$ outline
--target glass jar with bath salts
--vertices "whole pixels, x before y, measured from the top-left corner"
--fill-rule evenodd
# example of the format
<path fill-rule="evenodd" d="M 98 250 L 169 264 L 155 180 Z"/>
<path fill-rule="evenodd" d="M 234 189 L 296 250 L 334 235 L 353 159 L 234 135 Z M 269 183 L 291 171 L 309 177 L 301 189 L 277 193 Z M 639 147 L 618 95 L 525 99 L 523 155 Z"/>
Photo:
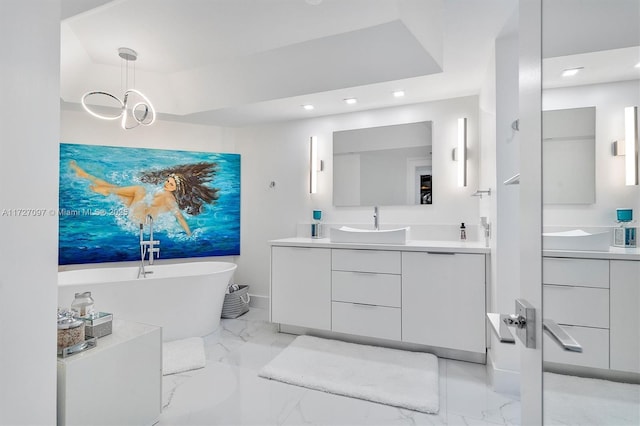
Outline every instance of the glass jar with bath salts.
<path fill-rule="evenodd" d="M 91 292 L 87 291 L 82 293 L 75 293 L 75 298 L 71 305 L 71 311 L 75 313 L 78 317 L 83 318 L 89 318 L 93 316 L 94 312 L 94 301 L 91 296 Z"/>
<path fill-rule="evenodd" d="M 57 343 L 58 353 L 61 353 L 63 349 L 80 344 L 85 341 L 85 326 L 83 321 L 74 316 L 72 312 L 59 312 L 57 322 Z"/>

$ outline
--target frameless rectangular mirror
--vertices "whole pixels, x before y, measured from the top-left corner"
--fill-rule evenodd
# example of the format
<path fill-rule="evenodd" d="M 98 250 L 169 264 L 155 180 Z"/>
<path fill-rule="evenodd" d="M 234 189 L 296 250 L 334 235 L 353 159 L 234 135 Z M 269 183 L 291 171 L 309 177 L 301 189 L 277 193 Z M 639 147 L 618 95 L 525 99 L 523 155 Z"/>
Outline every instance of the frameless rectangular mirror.
<path fill-rule="evenodd" d="M 543 111 L 543 204 L 595 204 L 595 107 L 568 109 Z"/>
<path fill-rule="evenodd" d="M 333 132 L 333 205 L 338 206 L 411 205 L 420 204 L 429 204 L 433 203 L 432 184 L 432 121 L 422 122 L 339 131 Z"/>

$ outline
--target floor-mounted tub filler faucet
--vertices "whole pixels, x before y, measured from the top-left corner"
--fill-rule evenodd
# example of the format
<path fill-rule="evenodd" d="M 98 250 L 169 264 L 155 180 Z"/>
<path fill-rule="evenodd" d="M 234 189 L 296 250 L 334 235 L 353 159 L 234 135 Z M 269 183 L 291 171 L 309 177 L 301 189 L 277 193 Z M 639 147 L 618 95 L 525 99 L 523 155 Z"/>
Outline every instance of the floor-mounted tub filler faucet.
<path fill-rule="evenodd" d="M 378 206 L 374 206 L 374 212 L 373 216 L 374 220 L 374 228 L 375 230 L 379 230 L 379 210 Z"/>
<path fill-rule="evenodd" d="M 152 271 L 145 271 L 145 261 L 148 256 L 148 264 L 153 266 L 154 258 L 159 257 L 160 248 L 155 246 L 160 245 L 160 240 L 153 240 L 153 219 L 151 215 L 148 215 L 146 220 L 149 225 L 149 240 L 144 240 L 144 224 L 140 222 L 140 245 L 141 263 L 139 269 L 138 278 L 142 277 L 146 277 L 147 273 L 151 275 Z"/>

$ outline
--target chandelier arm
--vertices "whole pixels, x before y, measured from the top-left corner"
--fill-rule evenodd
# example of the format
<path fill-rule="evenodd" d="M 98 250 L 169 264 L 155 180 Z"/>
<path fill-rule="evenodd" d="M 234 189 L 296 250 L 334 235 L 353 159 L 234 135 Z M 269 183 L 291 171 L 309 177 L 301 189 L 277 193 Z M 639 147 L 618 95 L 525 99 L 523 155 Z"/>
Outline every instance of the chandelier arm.
<path fill-rule="evenodd" d="M 125 104 L 120 99 L 109 93 L 101 91 L 94 91 L 85 93 L 82 98 L 81 103 L 83 107 L 88 113 L 97 118 L 105 120 L 116 120 L 122 116 L 125 108 Z M 117 101 L 120 105 L 120 113 L 116 116 L 107 116 L 96 112 L 91 109 L 86 103 L 86 98 L 92 95 L 104 95 L 109 97 Z"/>

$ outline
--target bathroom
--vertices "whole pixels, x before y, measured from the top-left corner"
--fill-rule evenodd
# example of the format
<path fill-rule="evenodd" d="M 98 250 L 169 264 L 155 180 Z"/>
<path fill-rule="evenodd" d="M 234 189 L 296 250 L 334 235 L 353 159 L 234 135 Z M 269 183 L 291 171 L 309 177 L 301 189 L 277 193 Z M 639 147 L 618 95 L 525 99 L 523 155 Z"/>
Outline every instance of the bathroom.
<path fill-rule="evenodd" d="M 313 209 L 322 209 L 326 223 L 372 225 L 372 207 L 332 207 L 331 143 L 333 131 L 406 122 L 430 120 L 434 123 L 433 139 L 443 144 L 433 150 L 436 191 L 433 205 L 408 207 L 380 206 L 381 225 L 437 227 L 449 239 L 458 239 L 459 221 L 469 226 L 469 239 L 479 239 L 481 215 L 488 217 L 493 227 L 491 291 L 494 312 L 510 313 L 519 294 L 517 262 L 520 242 L 528 239 L 517 227 L 528 219 L 539 227 L 540 216 L 518 215 L 522 187 L 504 186 L 502 182 L 530 165 L 519 158 L 533 158 L 529 151 L 535 145 L 521 143 L 532 121 L 524 119 L 526 111 L 518 113 L 518 100 L 512 95 L 518 92 L 517 67 L 518 39 L 508 32 L 496 42 L 495 60 L 484 59 L 489 70 L 480 77 L 480 92 L 460 93 L 410 105 L 311 118 L 301 110 L 286 123 L 242 125 L 236 123 L 204 125 L 162 119 L 148 128 L 123 132 L 116 126 L 87 117 L 81 109 L 60 104 L 59 45 L 57 41 L 60 28 L 56 2 L 43 2 L 39 16 L 27 7 L 3 3 L 1 16 L 4 39 L 17 41 L 8 47 L 9 64 L 31 64 L 45 67 L 46 78 L 35 78 L 20 88 L 4 83 L 3 90 L 15 101 L 2 107 L 8 126 L 2 144 L 2 164 L 8 178 L 1 198 L 14 208 L 39 208 L 57 205 L 58 162 L 58 142 L 63 141 L 92 144 L 239 153 L 242 157 L 242 255 L 230 259 L 239 265 L 235 281 L 252 285 L 252 298 L 257 308 L 268 308 L 270 258 L 268 240 L 290 237 L 307 230 Z M 25 311 L 52 313 L 55 308 L 57 261 L 57 219 L 48 217 L 31 220 L 3 217 L 2 309 L 7 321 L 17 319 L 30 330 L 29 339 L 13 329 L 2 330 L 2 346 L 13 344 L 36 349 L 23 353 L 3 351 L 2 376 L 2 390 L 0 420 L 8 424 L 50 424 L 55 415 L 55 359 L 48 355 L 55 333 L 40 316 L 25 316 Z M 616 207 L 633 207 L 635 215 L 640 214 L 640 195 L 637 187 L 626 187 L 623 182 L 623 159 L 609 154 L 612 141 L 622 138 L 622 118 L 616 115 L 611 126 L 619 129 L 598 139 L 598 172 L 597 203 L 587 206 L 544 207 L 545 225 L 555 227 L 586 226 L 596 228 L 614 226 Z M 455 162 L 451 160 L 457 128 L 437 126 L 443 120 L 456 120 L 462 112 L 469 120 L 468 148 L 470 155 L 467 187 L 457 187 Z M 499 346 L 492 340 L 493 364 L 508 391 L 519 385 L 519 348 Z M 308 194 L 308 143 L 310 135 L 319 137 L 319 156 L 325 163 L 326 171 L 318 173 L 318 194 Z M 511 2 L 490 2 L 500 12 L 495 19 L 506 23 L 514 10 Z M 44 44 L 32 44 L 33 36 L 15 23 L 33 22 Z M 584 106 L 560 101 L 549 108 L 570 108 Z M 471 197 L 476 191 L 492 188 L 491 196 Z M 31 269 L 24 259 L 38 261 L 41 267 Z M 620 26 L 634 31 L 637 46 L 637 18 L 634 25 Z M 141 68 L 138 72 L 140 88 L 147 77 Z M 457 12 L 480 14 L 468 5 Z M 25 99 L 23 91 L 33 88 L 38 91 Z M 519 134 L 510 126 L 520 118 Z M 496 146 L 484 141 L 512 141 Z M 612 16 L 609 22 L 618 22 L 624 16 Z M 34 99 L 46 99 L 50 102 L 33 103 Z M 457 21 L 449 15 L 452 30 Z M 524 1 L 520 8 L 535 7 Z"/>

